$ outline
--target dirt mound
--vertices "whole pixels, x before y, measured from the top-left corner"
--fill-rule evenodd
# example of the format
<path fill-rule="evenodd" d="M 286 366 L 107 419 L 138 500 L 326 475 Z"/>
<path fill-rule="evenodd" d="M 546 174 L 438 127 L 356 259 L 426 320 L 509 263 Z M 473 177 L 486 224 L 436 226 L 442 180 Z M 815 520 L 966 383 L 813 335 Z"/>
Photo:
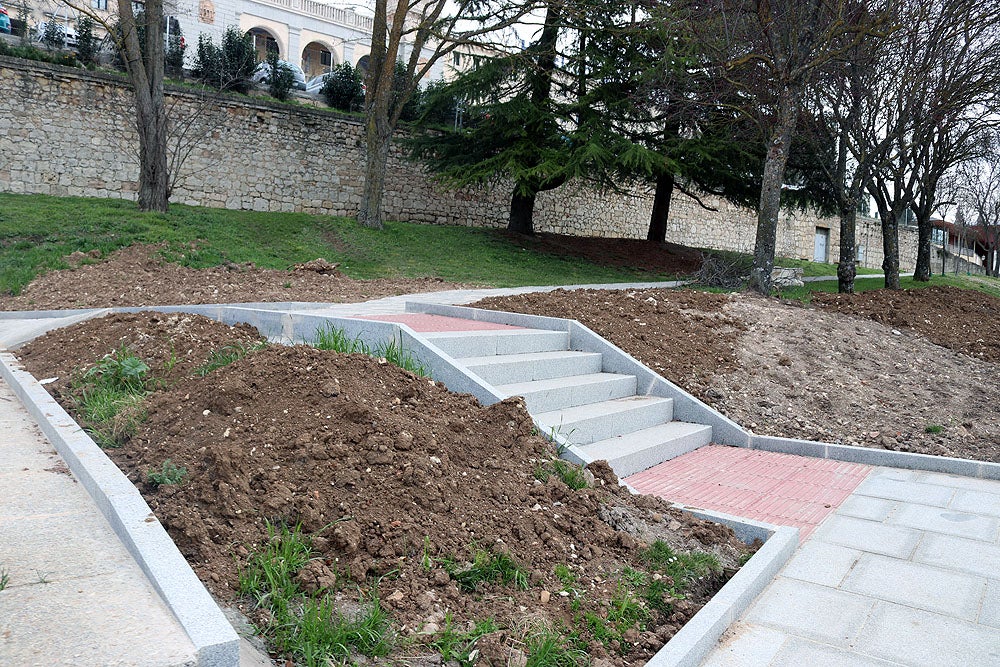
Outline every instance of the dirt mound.
<path fill-rule="evenodd" d="M 591 487 L 573 491 L 557 474 L 543 474 L 555 455 L 551 443 L 537 435 L 521 401 L 514 399 L 484 408 L 471 396 L 451 393 L 441 385 L 370 357 L 273 345 L 200 377 L 178 374 L 146 400 L 147 419 L 125 447 L 107 451 L 141 491 L 197 573 L 216 595 L 228 600 L 236 598 L 237 564 L 267 538 L 267 522 L 304 527 L 320 556 L 298 575 L 305 588 L 353 586 L 377 590 L 400 635 L 414 634 L 418 645 L 436 637 L 425 631 L 451 618 L 456 627 L 491 618 L 506 628 L 479 646 L 484 664 L 506 663 L 517 640 L 513 627 L 526 618 L 538 618 L 557 628 L 589 613 L 605 618 L 625 567 L 643 568 L 640 545 L 662 538 L 676 549 L 711 550 L 731 569 L 746 551 L 727 528 L 692 518 L 651 497 L 629 495 L 605 464 L 591 466 Z M 84 323 L 34 341 L 22 353 L 29 370 L 42 376 L 65 375 L 86 354 L 119 345 L 123 329 L 132 328 L 145 353 L 161 359 L 172 343 L 160 335 L 166 323 L 118 315 Z M 725 580 L 707 576 L 686 600 L 672 600 L 669 612 L 655 612 L 647 628 L 605 645 L 584 626 L 580 638 L 592 655 L 631 665 L 652 655 Z M 474 593 L 463 592 L 446 564 L 472 562 L 478 549 L 506 553 L 523 566 L 531 582 L 527 591 L 487 582 Z M 147 477 L 167 460 L 188 470 L 182 484 L 155 486 Z M 566 594 L 556 566 L 570 573 L 580 594 Z M 214 346 L 247 339 L 247 331 L 233 329 L 231 340 L 211 337 Z M 194 316 L 205 331 L 228 329 Z M 174 348 L 188 346 L 187 338 L 174 337 Z M 262 612 L 243 606 L 253 619 Z"/>
<path fill-rule="evenodd" d="M 935 344 L 992 362 L 1000 362 L 1000 299 L 977 291 L 942 286 L 905 290 L 874 290 L 851 295 L 817 293 L 811 303 L 825 310 L 871 319 L 890 327 L 912 329 Z"/>
<path fill-rule="evenodd" d="M 492 297 L 476 302 L 472 307 L 576 319 L 665 377 L 702 398 L 711 399 L 707 392 L 714 376 L 737 368 L 736 345 L 745 326 L 739 319 L 723 313 L 723 309 L 730 299 L 728 295 L 686 290 L 647 289 L 620 291 L 595 290 L 557 291 L 505 297 Z"/>
<path fill-rule="evenodd" d="M 0 295 L 0 310 L 28 310 L 128 306 L 271 302 L 356 302 L 400 294 L 458 289 L 466 286 L 432 278 L 355 280 L 341 275 L 332 264 L 324 271 L 316 270 L 318 260 L 308 263 L 310 270 L 280 270 L 260 269 L 251 264 L 231 264 L 205 269 L 194 269 L 166 261 L 161 254 L 163 245 L 138 245 L 121 249 L 98 262 L 50 272 L 35 279 L 17 296 Z M 85 257 L 74 257 L 72 262 L 77 263 Z"/>
<path fill-rule="evenodd" d="M 838 310 L 868 305 L 863 312 L 879 319 L 874 304 L 885 301 L 898 304 L 915 331 L 903 327 L 902 314 L 893 316 L 894 326 L 743 294 L 720 295 L 678 290 L 628 292 L 557 292 L 481 300 L 474 306 L 577 319 L 669 379 L 698 396 L 746 428 L 761 434 L 1000 462 L 1000 390 L 996 382 L 998 365 L 939 347 L 980 351 L 986 359 L 997 330 L 996 301 L 973 292 L 950 290 L 936 293 L 865 293 L 839 301 Z M 922 336 L 930 322 L 940 325 L 932 329 L 934 344 Z"/>

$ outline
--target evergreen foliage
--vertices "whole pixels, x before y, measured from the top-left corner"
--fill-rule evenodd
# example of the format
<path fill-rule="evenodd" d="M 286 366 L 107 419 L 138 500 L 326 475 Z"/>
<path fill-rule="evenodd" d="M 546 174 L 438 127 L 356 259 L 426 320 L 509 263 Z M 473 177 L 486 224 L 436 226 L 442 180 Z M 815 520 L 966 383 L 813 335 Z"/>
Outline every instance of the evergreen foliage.
<path fill-rule="evenodd" d="M 363 102 L 364 92 L 360 74 L 350 63 L 346 62 L 338 66 L 334 67 L 330 75 L 326 79 L 320 91 L 321 98 L 332 108 L 343 111 L 354 111 L 359 110 Z"/>
<path fill-rule="evenodd" d="M 246 94 L 253 86 L 251 78 L 257 66 L 256 53 L 251 35 L 245 34 L 233 25 L 225 30 L 220 46 L 216 46 L 209 35 L 200 34 L 192 73 L 204 84 L 222 91 L 232 91 Z"/>
<path fill-rule="evenodd" d="M 82 17 L 77 24 L 77 57 L 83 65 L 89 67 L 95 65 L 100 48 L 100 43 L 94 33 L 94 20 L 89 17 Z"/>
<path fill-rule="evenodd" d="M 281 101 L 287 100 L 290 94 L 295 81 L 294 71 L 285 63 L 279 60 L 277 52 L 269 52 L 267 58 L 268 70 L 268 74 L 266 78 L 269 94 L 273 97 Z"/>

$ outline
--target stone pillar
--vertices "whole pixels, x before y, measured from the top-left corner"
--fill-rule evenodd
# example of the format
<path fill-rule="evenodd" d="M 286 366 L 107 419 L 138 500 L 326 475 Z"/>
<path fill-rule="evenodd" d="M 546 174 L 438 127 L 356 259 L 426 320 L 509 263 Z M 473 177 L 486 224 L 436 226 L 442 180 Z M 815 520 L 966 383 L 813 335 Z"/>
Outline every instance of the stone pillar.
<path fill-rule="evenodd" d="M 288 54 L 284 57 L 287 61 L 302 68 L 302 49 L 300 43 L 300 39 L 301 29 L 297 27 L 293 27 L 289 26 L 288 31 Z"/>
<path fill-rule="evenodd" d="M 350 41 L 346 41 L 342 43 L 343 62 L 349 63 L 353 66 L 355 64 L 353 60 L 353 56 L 354 46 Z"/>

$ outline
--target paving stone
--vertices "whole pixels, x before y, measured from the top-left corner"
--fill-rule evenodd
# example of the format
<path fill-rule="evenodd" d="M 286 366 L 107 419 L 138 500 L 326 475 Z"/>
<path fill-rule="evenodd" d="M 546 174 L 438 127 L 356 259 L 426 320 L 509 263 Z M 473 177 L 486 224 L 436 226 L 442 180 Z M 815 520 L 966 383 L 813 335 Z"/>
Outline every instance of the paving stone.
<path fill-rule="evenodd" d="M 996 667 L 1000 662 L 1000 636 L 995 629 L 962 621 L 946 616 L 891 603 L 879 603 L 855 644 L 856 649 L 863 653 L 917 667 Z"/>
<path fill-rule="evenodd" d="M 856 493 L 863 495 L 935 506 L 946 507 L 954 494 L 953 488 L 911 481 L 904 481 L 882 477 L 870 477 L 857 486 Z"/>
<path fill-rule="evenodd" d="M 992 579 L 988 581 L 980 615 L 978 620 L 980 624 L 1000 629 L 1000 579 Z M 1000 642 L 1000 634 L 998 634 L 997 642 Z M 1000 561 L 994 561 L 995 564 Z"/>
<path fill-rule="evenodd" d="M 889 667 L 900 664 L 860 655 L 852 650 L 840 649 L 823 644 L 793 637 L 784 644 L 771 663 L 769 667 L 802 667 L 806 665 L 810 667 Z M 748 667 L 752 664 L 762 663 L 744 663 Z"/>
<path fill-rule="evenodd" d="M 983 491 L 989 493 L 1000 494 L 1000 481 L 940 473 L 930 472 L 921 472 L 917 480 L 922 483 L 926 483 L 959 489 Z"/>
<path fill-rule="evenodd" d="M 781 576 L 836 588 L 851 570 L 858 558 L 862 555 L 861 551 L 817 540 L 809 540 L 801 547 L 782 571 Z"/>
<path fill-rule="evenodd" d="M 843 515 L 880 522 L 888 518 L 895 509 L 899 507 L 899 502 L 862 495 L 852 495 L 843 502 L 837 510 L 837 515 Z"/>
<path fill-rule="evenodd" d="M 88 508 L 81 511 L 59 516 L 49 516 L 40 521 L 36 516 L 11 521 L 0 518 L 0 562 L 10 577 L 9 587 L 37 584 L 41 578 L 52 581 L 106 574 L 126 568 L 135 568 L 135 563 L 124 549 L 115 543 L 108 549 L 108 537 L 114 538 L 111 528 L 103 518 Z M 65 538 L 72 534 L 72 539 Z"/>
<path fill-rule="evenodd" d="M 897 468 L 885 467 L 880 466 L 873 469 L 869 476 L 870 479 L 876 478 L 889 479 L 899 481 L 918 481 L 921 475 L 920 471 Z"/>
<path fill-rule="evenodd" d="M 169 611 L 144 581 L 136 577 L 114 573 L 86 578 L 10 588 L 2 592 L 4 602 L 0 606 L 0 635 L 3 639 L 2 664 L 21 667 L 64 665 L 87 667 L 98 665 L 166 666 L 191 664 L 194 659 L 194 648 Z"/>
<path fill-rule="evenodd" d="M 904 559 L 909 558 L 920 539 L 922 533 L 905 527 L 891 525 L 843 516 L 833 515 L 814 533 L 814 538 L 820 540 L 869 552 L 882 554 Z"/>
<path fill-rule="evenodd" d="M 978 613 L 986 582 L 984 578 L 878 555 L 866 554 L 860 558 L 850 574 L 846 578 L 841 589 L 880 599 L 940 613 L 956 616 L 974 622 Z"/>
<path fill-rule="evenodd" d="M 1000 532 L 1000 518 L 981 516 L 951 509 L 912 504 L 907 504 L 899 509 L 887 522 L 890 524 L 928 531 L 987 541 L 994 542 Z"/>
<path fill-rule="evenodd" d="M 756 623 L 783 630 L 795 635 L 839 646 L 847 646 L 854 640 L 874 606 L 874 601 L 868 598 L 818 585 L 786 578 L 777 578 L 757 601 L 745 619 L 751 623 Z"/>
<path fill-rule="evenodd" d="M 957 491 L 949 508 L 959 511 L 996 517 L 1000 517 L 1000 493 L 989 493 L 982 491 L 961 489 Z M 1000 483 L 996 490 L 1000 492 Z"/>
<path fill-rule="evenodd" d="M 719 644 L 702 663 L 700 667 L 743 667 L 753 665 L 769 665 L 788 637 L 785 633 L 769 628 L 740 622 L 736 622 L 720 639 Z"/>
<path fill-rule="evenodd" d="M 1000 545 L 935 533 L 926 533 L 913 556 L 915 561 L 938 567 L 972 574 L 988 578 L 1000 579 Z"/>

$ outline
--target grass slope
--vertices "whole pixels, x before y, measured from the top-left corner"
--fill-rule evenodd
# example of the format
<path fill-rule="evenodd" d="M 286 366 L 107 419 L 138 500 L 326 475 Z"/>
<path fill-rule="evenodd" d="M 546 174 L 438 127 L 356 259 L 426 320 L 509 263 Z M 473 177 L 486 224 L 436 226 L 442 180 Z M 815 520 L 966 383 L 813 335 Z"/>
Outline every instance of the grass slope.
<path fill-rule="evenodd" d="M 172 205 L 169 214 L 137 213 L 134 203 L 117 200 L 0 193 L 0 291 L 14 295 L 37 275 L 48 270 L 67 267 L 61 258 L 74 251 L 86 251 L 96 248 L 105 253 L 136 243 L 168 243 L 167 258 L 198 269 L 227 262 L 252 262 L 262 268 L 286 269 L 293 264 L 321 257 L 341 264 L 342 271 L 354 278 L 435 276 L 451 281 L 497 286 L 541 285 L 665 280 L 673 276 L 601 266 L 581 259 L 555 256 L 518 248 L 496 231 L 459 227 L 390 222 L 381 232 L 363 228 L 352 219 L 296 213 L 265 213 Z"/>

